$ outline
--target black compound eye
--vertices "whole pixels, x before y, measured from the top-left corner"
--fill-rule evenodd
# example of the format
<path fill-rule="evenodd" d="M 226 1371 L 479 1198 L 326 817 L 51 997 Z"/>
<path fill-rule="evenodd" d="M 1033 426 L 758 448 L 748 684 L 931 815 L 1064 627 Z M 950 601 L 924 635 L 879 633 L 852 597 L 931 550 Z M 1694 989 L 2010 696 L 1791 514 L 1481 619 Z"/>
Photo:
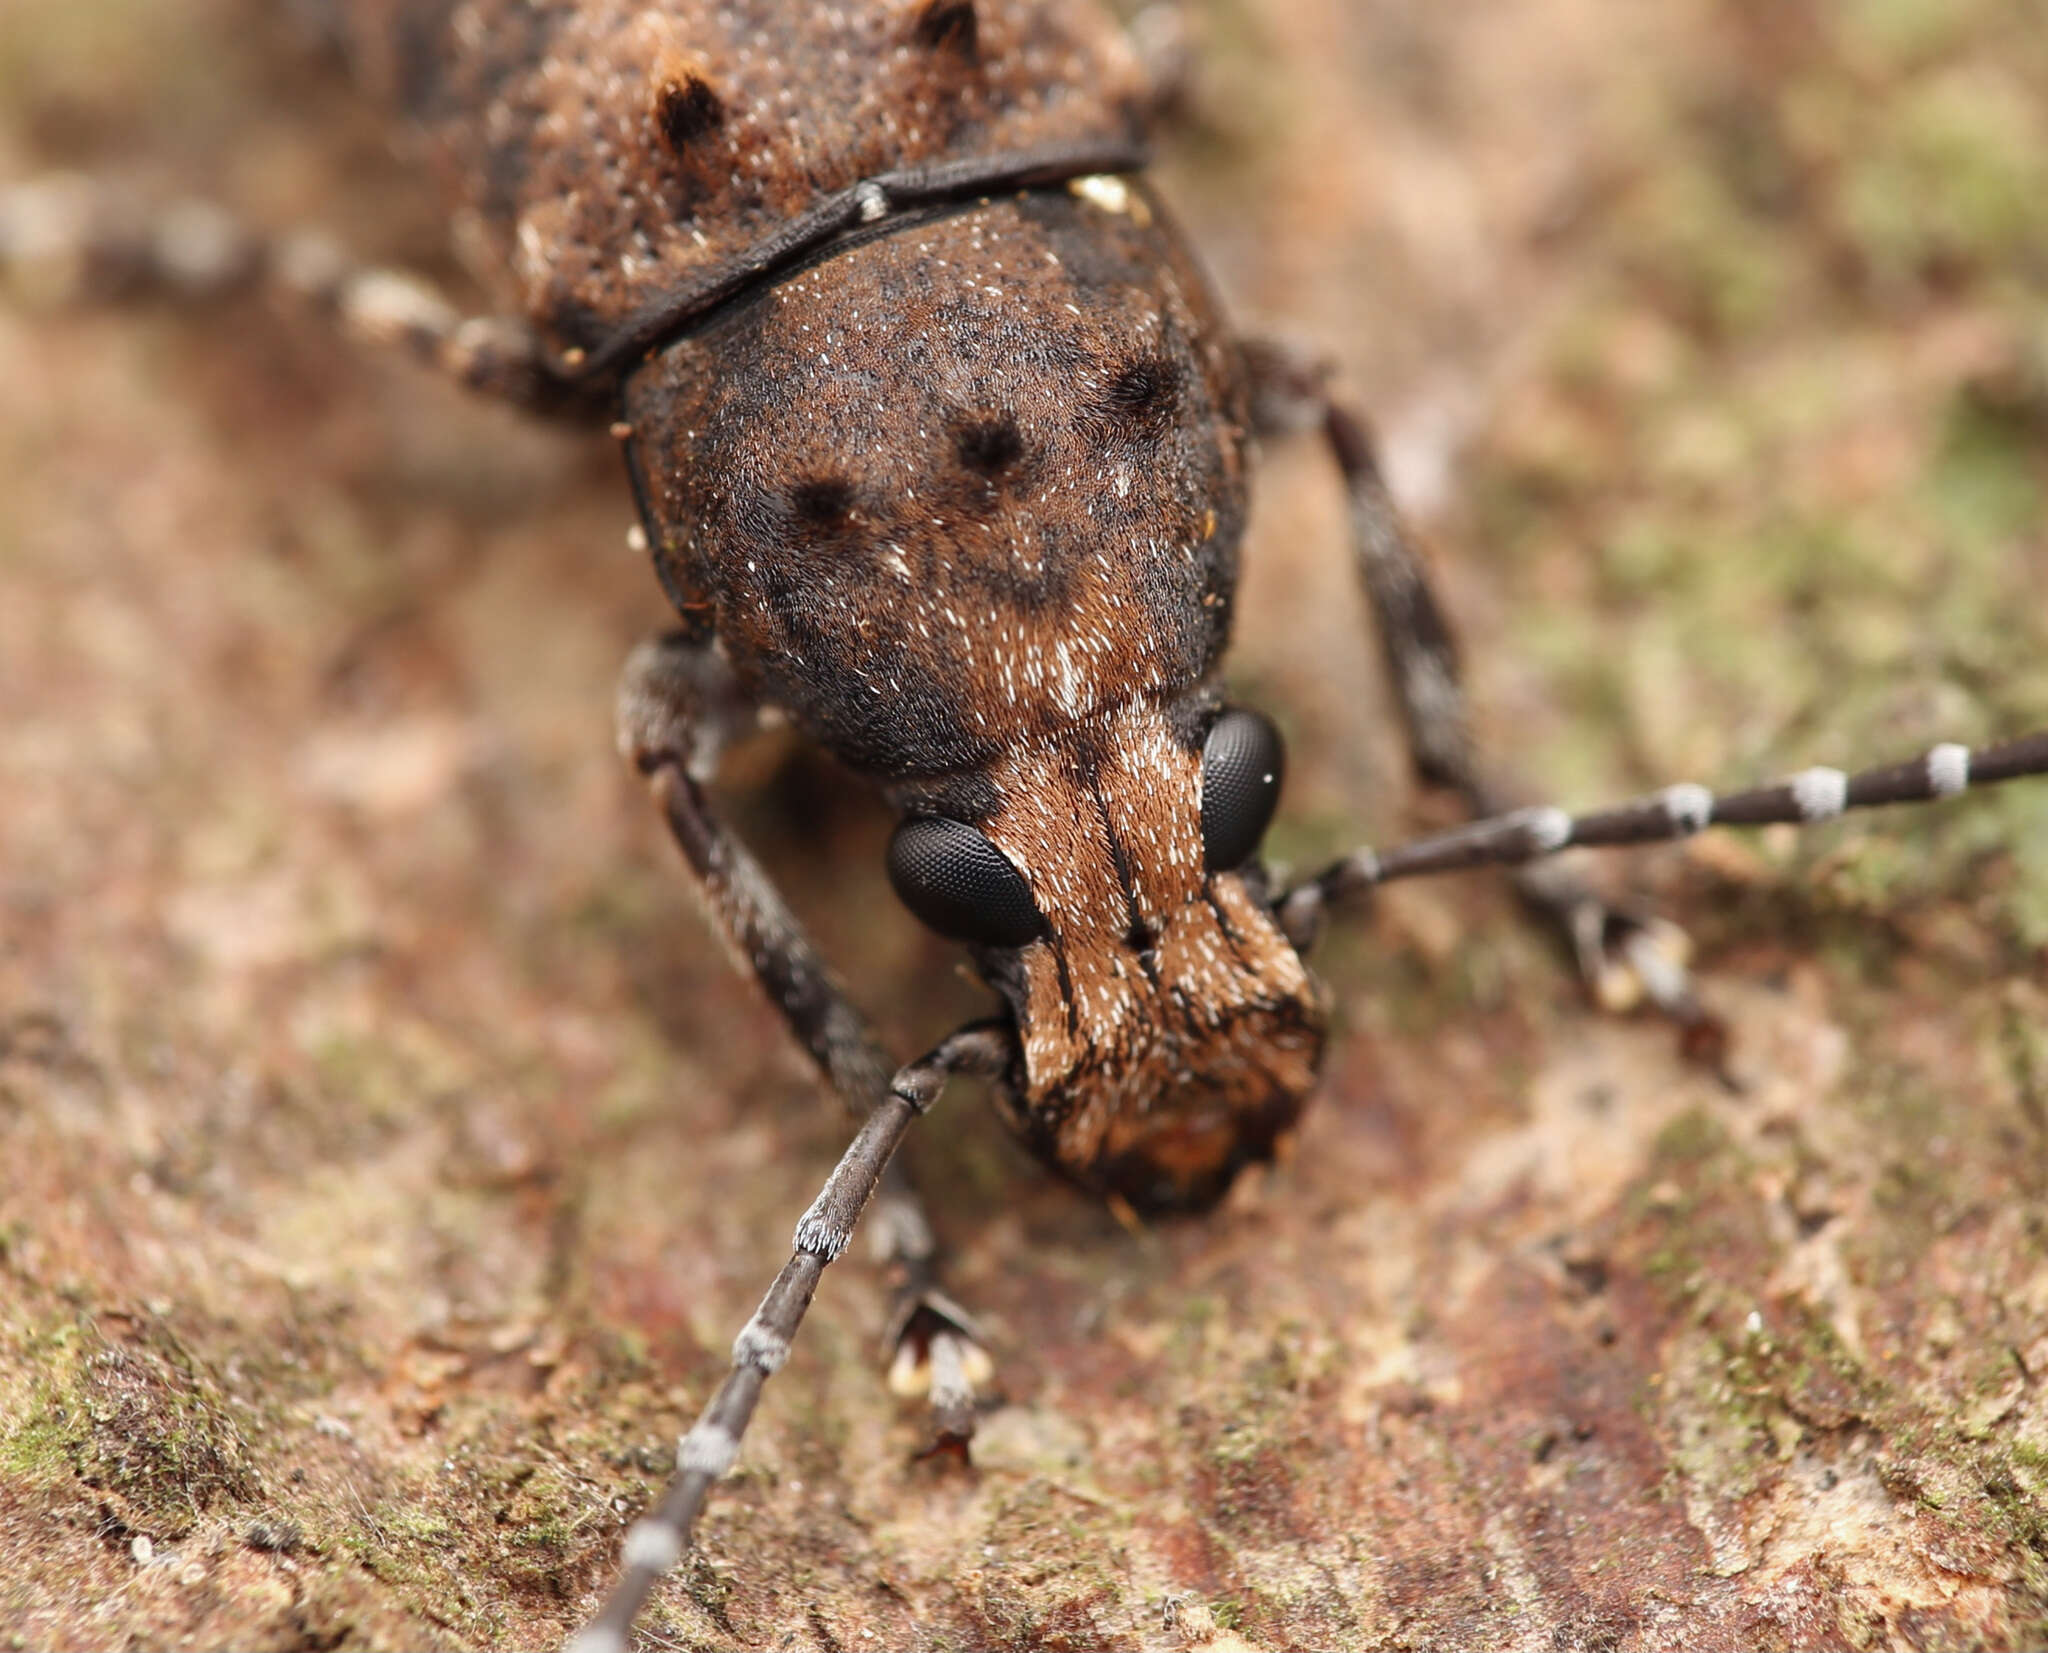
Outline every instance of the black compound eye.
<path fill-rule="evenodd" d="M 991 946 L 1020 947 L 1040 937 L 1046 928 L 1026 881 L 1009 859 L 983 833 L 961 822 L 941 817 L 916 817 L 904 821 L 893 834 L 888 853 L 888 874 L 898 896 L 916 917 L 940 935 Z"/>
<path fill-rule="evenodd" d="M 1217 718 L 1205 741 L 1202 760 L 1202 832 L 1207 867 L 1212 873 L 1235 869 L 1255 853 L 1275 812 L 1284 771 L 1284 749 L 1276 728 L 1261 714 L 1243 709 L 1230 709 Z"/>

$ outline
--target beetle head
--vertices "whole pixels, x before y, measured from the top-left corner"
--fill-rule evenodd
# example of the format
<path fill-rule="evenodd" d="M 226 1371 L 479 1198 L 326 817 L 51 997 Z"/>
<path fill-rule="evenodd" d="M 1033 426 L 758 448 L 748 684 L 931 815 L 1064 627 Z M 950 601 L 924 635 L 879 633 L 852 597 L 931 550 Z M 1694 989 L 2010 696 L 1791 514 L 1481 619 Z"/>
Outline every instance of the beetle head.
<path fill-rule="evenodd" d="M 926 922 L 973 945 L 983 974 L 1005 995 L 1018 1028 L 1018 1056 L 1000 1094 L 1004 1116 L 1028 1145 L 1072 1179 L 1150 1210 L 1199 1208 L 1218 1198 L 1245 1163 L 1270 1157 L 1313 1087 L 1325 1031 L 1321 994 L 1268 910 L 1254 853 L 1276 802 L 1282 761 L 1278 737 L 1262 717 L 1195 696 L 1175 707 L 1133 701 L 1009 753 L 986 774 L 985 811 L 977 822 L 913 813 L 892 843 L 891 874 L 901 896 Z"/>

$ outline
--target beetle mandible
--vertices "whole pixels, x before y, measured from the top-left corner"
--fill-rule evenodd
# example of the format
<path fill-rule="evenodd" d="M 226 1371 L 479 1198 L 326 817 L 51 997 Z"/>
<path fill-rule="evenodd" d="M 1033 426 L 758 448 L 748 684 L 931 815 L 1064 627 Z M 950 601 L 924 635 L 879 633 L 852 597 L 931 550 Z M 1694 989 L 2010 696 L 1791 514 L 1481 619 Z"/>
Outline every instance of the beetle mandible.
<path fill-rule="evenodd" d="M 1278 778 L 1270 733 L 1218 703 L 1209 677 L 1225 635 L 1257 363 L 1236 353 L 1144 188 L 1102 169 L 1135 161 L 1108 144 L 1058 162 L 1010 153 L 933 185 L 875 161 L 809 186 L 836 214 L 696 313 L 673 304 L 674 272 L 656 268 L 653 322 L 632 293 L 608 311 L 570 298 L 646 258 L 555 224 L 499 248 L 542 335 L 535 355 L 502 329 L 427 335 L 434 350 L 466 351 L 467 375 L 535 399 L 574 398 L 629 359 L 620 413 L 658 564 L 692 634 L 642 657 L 629 683 L 627 731 L 731 931 L 842 1089 L 879 1088 L 887 1075 L 694 790 L 738 702 L 770 700 L 894 794 L 908 824 L 893 861 L 913 906 L 973 939 L 1024 1040 L 1001 1051 L 1012 1122 L 1068 1174 L 1144 1206 L 1201 1205 L 1290 1124 L 1311 1079 L 1319 1034 L 1313 990 L 1294 958 L 1314 898 L 1277 912 L 1247 864 Z M 673 40 L 635 18 L 623 127 L 660 192 L 722 142 L 746 100 L 682 24 Z M 1007 13 L 952 5 L 857 18 L 905 30 L 903 62 L 937 81 L 1003 59 Z M 365 12 L 363 43 L 403 39 L 380 78 L 429 123 L 442 96 L 456 143 L 505 126 L 476 120 L 476 99 L 439 81 L 410 7 L 393 23 Z M 1266 361 L 1265 402 L 1280 416 L 1309 405 L 1327 419 L 1366 519 L 1391 532 L 1358 431 Z M 497 153 L 458 155 L 455 173 L 475 190 L 536 169 Z M 551 209 L 573 200 L 607 212 L 633 190 L 562 191 L 557 180 L 534 186 Z M 1449 757 L 1432 773 L 1477 791 L 1459 730 L 1437 728 Z M 471 45 L 491 64 L 517 31 L 471 25 Z M 1093 93 L 1120 84 L 1113 51 L 1076 76 Z M 1180 1006 L 1218 1010 L 1190 1059 Z M 989 1059 L 1005 1041 L 978 1033 L 948 1058 Z M 1953 785 L 1953 752 L 1922 776 L 1929 792 Z M 557 165 L 595 166 L 593 149 L 546 148 Z M 1269 1050 L 1280 1068 L 1251 1090 L 1241 1078 Z M 605 13 L 588 6 L 562 22 L 603 32 Z M 1817 782 L 1777 807 L 1808 814 Z M 926 317 L 927 339 L 907 341 L 906 312 Z M 804 214 L 784 202 L 765 211 L 777 227 Z M 1139 1110 L 1149 1096 L 1185 1100 L 1185 1109 Z M 1446 678 L 1438 645 L 1415 659 Z M 1405 641 L 1438 644 L 1412 616 Z M 372 296 L 337 279 L 344 306 Z M 1218 935 L 1240 955 L 1217 969 Z"/>

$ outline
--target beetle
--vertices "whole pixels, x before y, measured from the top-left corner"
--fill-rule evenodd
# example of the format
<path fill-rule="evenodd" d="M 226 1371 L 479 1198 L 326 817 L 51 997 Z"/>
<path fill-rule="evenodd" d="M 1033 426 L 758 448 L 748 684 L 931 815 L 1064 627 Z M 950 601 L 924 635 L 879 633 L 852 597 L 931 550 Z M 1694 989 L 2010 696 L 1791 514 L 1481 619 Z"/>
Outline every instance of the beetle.
<path fill-rule="evenodd" d="M 999 444 L 997 444 L 997 447 L 999 447 Z"/>

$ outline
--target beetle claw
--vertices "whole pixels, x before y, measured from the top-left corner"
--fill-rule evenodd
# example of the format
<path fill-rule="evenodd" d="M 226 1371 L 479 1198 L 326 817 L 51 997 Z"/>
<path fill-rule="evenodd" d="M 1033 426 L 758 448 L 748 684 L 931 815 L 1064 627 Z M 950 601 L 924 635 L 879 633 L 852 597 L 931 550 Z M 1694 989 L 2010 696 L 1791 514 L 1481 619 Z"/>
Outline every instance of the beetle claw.
<path fill-rule="evenodd" d="M 1683 929 L 1668 920 L 1618 911 L 1589 900 L 1578 908 L 1572 919 L 1573 938 L 1582 976 L 1596 1005 L 1607 1014 L 1625 1014 L 1647 1004 L 1677 1027 L 1681 1054 L 1687 1064 L 1707 1069 L 1732 1093 L 1744 1089 L 1727 1064 L 1731 1036 L 1726 1022 L 1700 1002 L 1687 967 L 1693 952 L 1693 941 Z"/>
<path fill-rule="evenodd" d="M 977 1420 L 978 1396 L 995 1388 L 996 1367 L 972 1318 L 946 1295 L 928 1287 L 903 1293 L 891 1318 L 889 1388 L 900 1397 L 926 1400 L 932 1427 L 931 1443 L 915 1455 L 918 1460 L 948 1455 L 967 1465 Z"/>

